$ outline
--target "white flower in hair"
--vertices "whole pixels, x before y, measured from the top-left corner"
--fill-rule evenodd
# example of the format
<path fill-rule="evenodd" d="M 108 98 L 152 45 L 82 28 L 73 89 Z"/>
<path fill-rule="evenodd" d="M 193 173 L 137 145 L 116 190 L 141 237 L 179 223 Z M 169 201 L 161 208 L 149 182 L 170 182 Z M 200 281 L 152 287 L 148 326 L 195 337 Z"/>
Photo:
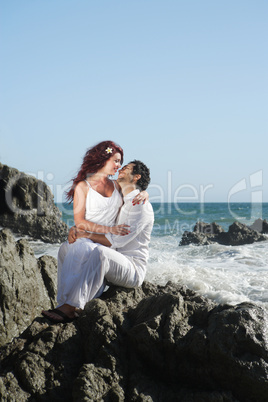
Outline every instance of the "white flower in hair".
<path fill-rule="evenodd" d="M 113 149 L 108 147 L 106 149 L 106 153 L 112 153 Z"/>

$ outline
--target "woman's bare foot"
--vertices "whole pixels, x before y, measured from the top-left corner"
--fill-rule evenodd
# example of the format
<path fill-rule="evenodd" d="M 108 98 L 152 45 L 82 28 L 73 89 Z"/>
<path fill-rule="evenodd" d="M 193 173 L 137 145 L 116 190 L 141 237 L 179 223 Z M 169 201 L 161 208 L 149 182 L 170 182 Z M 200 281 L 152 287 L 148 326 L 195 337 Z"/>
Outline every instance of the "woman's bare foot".
<path fill-rule="evenodd" d="M 52 310 L 44 310 L 42 311 L 42 315 L 47 318 L 51 321 L 55 323 L 63 323 L 70 322 L 77 318 L 78 316 L 78 309 L 75 307 L 71 306 L 67 304 L 65 304 L 61 306 Z"/>

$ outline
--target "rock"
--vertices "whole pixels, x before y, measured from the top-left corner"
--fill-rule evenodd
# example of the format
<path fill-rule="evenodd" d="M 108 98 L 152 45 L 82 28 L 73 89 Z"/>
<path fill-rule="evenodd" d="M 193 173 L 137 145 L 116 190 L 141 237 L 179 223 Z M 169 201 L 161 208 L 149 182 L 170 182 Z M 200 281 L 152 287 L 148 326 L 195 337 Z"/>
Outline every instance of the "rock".
<path fill-rule="evenodd" d="M 238 222 L 234 222 L 229 228 L 228 232 L 225 232 L 223 228 L 219 225 L 214 222 L 210 224 L 202 222 L 197 222 L 194 228 L 193 232 L 185 231 L 179 244 L 181 246 L 193 244 L 198 245 L 207 245 L 215 243 L 234 246 L 238 245 L 251 244 L 255 242 L 268 240 L 265 235 L 258 232 L 250 227 Z"/>
<path fill-rule="evenodd" d="M 263 241 L 267 240 L 267 237 L 263 235 L 243 224 L 238 222 L 234 222 L 229 228 L 228 232 L 223 234 L 219 236 L 221 244 L 232 245 L 236 245 L 251 244 L 255 242 Z"/>
<path fill-rule="evenodd" d="M 207 236 L 206 234 L 197 232 L 193 232 L 185 231 L 182 236 L 181 240 L 179 244 L 180 246 L 184 246 L 192 244 L 197 245 L 208 245 L 213 243 L 212 236 Z"/>
<path fill-rule="evenodd" d="M 35 239 L 40 239 L 45 242 L 56 243 L 62 242 L 66 239 L 68 232 L 68 227 L 61 219 L 61 213 L 54 203 L 53 196 L 49 187 L 44 182 L 10 167 L 0 164 L 0 203 L 1 207 L 0 214 L 0 226 L 10 228 L 15 234 L 27 235 Z"/>
<path fill-rule="evenodd" d="M 256 305 L 244 303 L 236 306 L 222 305 L 218 306 L 184 287 L 169 283 L 165 286 L 157 286 L 146 282 L 138 289 L 128 289 L 112 287 L 98 299 L 88 302 L 80 317 L 72 323 L 51 325 L 46 318 L 36 318 L 22 335 L 0 349 L 0 397 L 2 401 L 9 400 L 8 395 L 13 394 L 14 400 L 71 401 L 193 401 L 217 402 L 221 401 L 266 402 L 268 393 L 267 312 Z"/>
<path fill-rule="evenodd" d="M 255 222 L 249 227 L 252 229 L 258 232 L 266 234 L 268 233 L 268 224 L 267 220 L 263 220 L 259 218 L 260 219 L 255 220 Z"/>
<path fill-rule="evenodd" d="M 213 235 L 214 234 L 218 234 L 224 232 L 224 229 L 218 224 L 214 222 L 213 222 L 210 224 L 205 223 L 201 221 L 198 221 L 194 227 L 193 232 L 201 233 L 205 234 L 209 234 Z"/>
<path fill-rule="evenodd" d="M 3 229 L 0 233 L 0 346 L 10 341 L 24 331 L 43 308 L 50 308 L 54 306 L 56 301 L 56 291 L 57 263 L 56 259 L 50 256 L 42 256 L 37 260 L 27 240 L 23 239 L 15 241 L 14 237 L 9 229 Z"/>

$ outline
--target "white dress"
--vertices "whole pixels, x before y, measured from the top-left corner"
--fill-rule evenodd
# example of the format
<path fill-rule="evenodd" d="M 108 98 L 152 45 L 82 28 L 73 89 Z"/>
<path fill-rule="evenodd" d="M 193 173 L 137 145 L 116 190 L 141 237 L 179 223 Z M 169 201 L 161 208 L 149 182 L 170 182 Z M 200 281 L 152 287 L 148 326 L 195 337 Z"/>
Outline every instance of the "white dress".
<path fill-rule="evenodd" d="M 83 270 L 87 269 L 87 262 L 91 253 L 98 244 L 92 242 L 90 239 L 82 238 L 71 244 L 65 242 L 60 248 L 58 255 L 58 292 L 57 297 L 58 307 L 64 304 L 69 304 L 76 307 L 83 307 L 87 301 L 87 293 L 83 283 Z M 92 188 L 86 180 L 89 187 L 88 193 L 86 199 L 86 206 L 85 219 L 101 225 L 110 226 L 114 225 L 120 208 L 123 202 L 122 198 L 116 187 L 114 181 L 114 191 L 110 197 L 104 197 Z"/>

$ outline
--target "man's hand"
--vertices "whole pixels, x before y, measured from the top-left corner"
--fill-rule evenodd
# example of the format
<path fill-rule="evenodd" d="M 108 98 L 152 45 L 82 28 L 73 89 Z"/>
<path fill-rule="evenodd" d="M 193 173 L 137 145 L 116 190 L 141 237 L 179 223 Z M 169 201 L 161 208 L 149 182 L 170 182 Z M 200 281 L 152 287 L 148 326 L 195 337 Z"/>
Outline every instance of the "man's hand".
<path fill-rule="evenodd" d="M 77 228 L 74 226 L 70 228 L 68 236 L 68 240 L 69 244 L 71 244 L 75 242 L 77 238 Z"/>

